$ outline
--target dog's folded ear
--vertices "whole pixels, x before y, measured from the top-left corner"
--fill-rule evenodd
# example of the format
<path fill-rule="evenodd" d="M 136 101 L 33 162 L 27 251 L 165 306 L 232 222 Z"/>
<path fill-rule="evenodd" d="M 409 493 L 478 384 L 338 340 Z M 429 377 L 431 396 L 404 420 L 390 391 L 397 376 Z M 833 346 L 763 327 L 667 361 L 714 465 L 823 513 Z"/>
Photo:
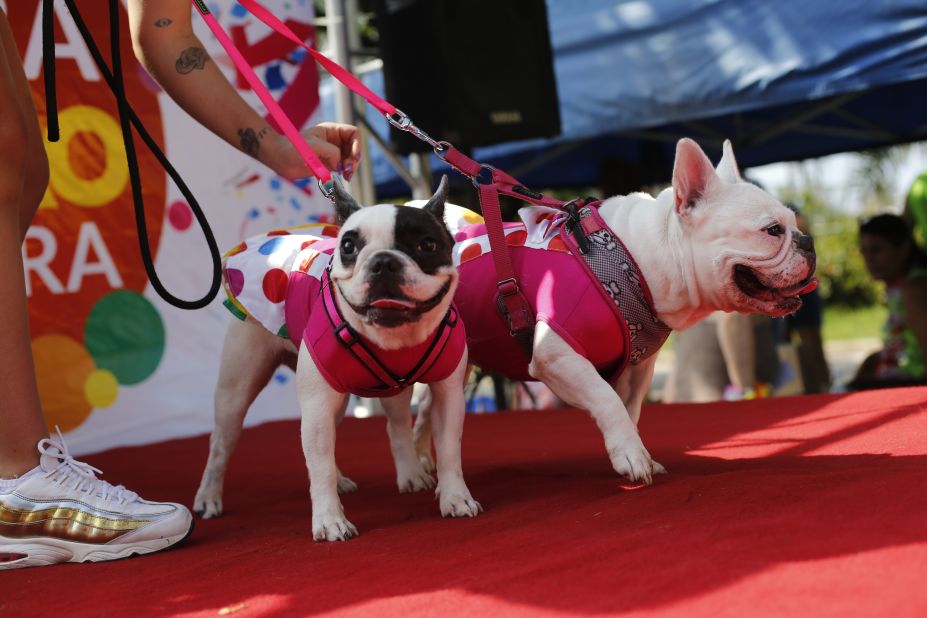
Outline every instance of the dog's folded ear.
<path fill-rule="evenodd" d="M 335 214 L 335 223 L 340 226 L 355 212 L 362 208 L 351 195 L 347 192 L 342 183 L 337 177 L 332 176 Z"/>
<path fill-rule="evenodd" d="M 718 177 L 710 161 L 697 143 L 690 139 L 684 137 L 677 144 L 672 183 L 674 192 L 676 210 L 679 215 L 686 215 L 695 205 L 696 201 L 703 197 L 712 183 L 717 181 Z"/>
<path fill-rule="evenodd" d="M 429 212 L 434 216 L 442 223 L 444 223 L 444 211 L 448 193 L 447 184 L 447 175 L 442 175 L 438 188 L 435 193 L 424 206 L 423 209 Z"/>

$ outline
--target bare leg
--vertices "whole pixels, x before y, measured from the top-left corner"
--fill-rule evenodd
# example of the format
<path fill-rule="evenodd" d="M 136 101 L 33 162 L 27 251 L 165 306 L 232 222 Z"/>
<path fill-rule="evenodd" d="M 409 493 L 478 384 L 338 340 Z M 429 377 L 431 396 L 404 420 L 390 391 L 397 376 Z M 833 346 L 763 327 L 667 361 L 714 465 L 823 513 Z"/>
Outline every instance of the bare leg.
<path fill-rule="evenodd" d="M 286 353 L 285 342 L 251 319 L 243 321 L 233 319 L 227 330 L 223 346 L 219 376 L 214 398 L 215 404 L 214 410 L 215 426 L 211 436 L 209 457 L 194 502 L 194 512 L 206 519 L 221 515 L 223 510 L 222 496 L 224 479 L 229 459 L 239 440 L 245 415 L 257 396 L 266 385 L 281 362 L 281 356 Z"/>
<path fill-rule="evenodd" d="M 753 388 L 756 381 L 755 339 L 753 322 L 750 316 L 733 313 L 716 312 L 715 317 L 717 328 L 718 342 L 722 352 L 730 381 L 734 385 L 742 389 Z"/>
<path fill-rule="evenodd" d="M 473 499 L 463 477 L 461 457 L 461 444 L 465 410 L 465 403 L 462 385 L 467 369 L 467 359 L 465 354 L 458 367 L 450 377 L 443 381 L 431 385 L 433 401 L 431 419 L 433 425 L 437 460 L 438 487 L 436 492 L 439 498 L 440 510 L 443 516 L 463 517 L 464 516 L 475 517 L 482 509 L 481 505 Z"/>
<path fill-rule="evenodd" d="M 312 528 L 313 538 L 318 541 L 329 541 L 346 540 L 357 536 L 357 528 L 346 519 L 337 489 L 339 473 L 335 461 L 335 435 L 338 417 L 344 409 L 348 396 L 333 390 L 316 367 L 306 347 L 302 345 L 299 352 L 297 378 L 297 394 L 302 414 L 301 438 L 309 475 L 312 512 Z"/>
<path fill-rule="evenodd" d="M 0 167 L 0 304 L 0 358 L 5 359 L 0 368 L 0 464 L 0 478 L 9 478 L 23 474 L 38 464 L 37 442 L 47 436 L 36 384 L 29 332 L 21 247 L 22 240 L 47 185 L 48 169 L 35 111 L 15 48 L 6 16 L 0 11 L 0 145 L 0 152 L 8 153 Z M 21 158 L 10 153 L 25 153 Z"/>
<path fill-rule="evenodd" d="M 603 435 L 610 460 L 616 472 L 633 480 L 652 484 L 653 467 L 651 458 L 639 437 L 635 423 L 621 399 L 611 385 L 601 378 L 589 360 L 576 353 L 566 342 L 543 322 L 538 322 L 535 333 L 533 357 L 529 369 L 531 376 L 544 382 L 554 393 L 568 404 L 588 411 L 595 420 Z"/>
<path fill-rule="evenodd" d="M 432 453 L 432 437 L 431 422 L 430 417 L 433 398 L 430 386 L 421 402 L 420 402 L 413 429 L 413 439 L 418 457 L 425 471 L 431 473 L 435 471 L 435 463 Z"/>
<path fill-rule="evenodd" d="M 337 477 L 337 490 L 339 494 L 346 494 L 356 491 L 358 488 L 357 484 L 351 479 L 343 475 L 339 468 L 336 467 Z M 349 402 L 349 398 L 346 398 L 340 413 L 337 418 L 336 423 L 339 427 L 346 413 L 347 406 Z"/>
<path fill-rule="evenodd" d="M 651 384 L 658 353 L 655 353 L 637 365 L 630 366 L 625 369 L 615 382 L 613 386 L 621 401 L 625 403 L 629 416 L 635 425 L 639 425 L 643 403 L 648 393 Z M 653 474 L 666 474 L 666 468 L 656 461 L 652 460 Z"/>
<path fill-rule="evenodd" d="M 388 421 L 387 427 L 391 449 L 397 474 L 397 483 L 400 493 L 415 492 L 435 487 L 435 480 L 424 468 L 416 452 L 412 436 L 411 407 L 412 388 L 407 388 L 400 394 L 390 398 L 381 399 Z"/>

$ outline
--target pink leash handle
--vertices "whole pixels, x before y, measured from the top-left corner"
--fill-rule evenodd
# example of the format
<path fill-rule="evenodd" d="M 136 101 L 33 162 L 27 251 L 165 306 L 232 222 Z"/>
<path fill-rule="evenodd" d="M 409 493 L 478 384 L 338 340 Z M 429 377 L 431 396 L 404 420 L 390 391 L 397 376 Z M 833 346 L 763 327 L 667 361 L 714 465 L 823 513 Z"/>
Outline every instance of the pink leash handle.
<path fill-rule="evenodd" d="M 330 197 L 330 191 L 323 186 L 331 182 L 331 175 L 328 169 L 306 143 L 297 129 L 261 81 L 208 9 L 203 0 L 192 0 L 192 4 L 199 12 L 210 29 L 273 117 L 316 177 L 323 192 Z M 289 35 L 307 49 L 310 49 L 290 30 Z"/>

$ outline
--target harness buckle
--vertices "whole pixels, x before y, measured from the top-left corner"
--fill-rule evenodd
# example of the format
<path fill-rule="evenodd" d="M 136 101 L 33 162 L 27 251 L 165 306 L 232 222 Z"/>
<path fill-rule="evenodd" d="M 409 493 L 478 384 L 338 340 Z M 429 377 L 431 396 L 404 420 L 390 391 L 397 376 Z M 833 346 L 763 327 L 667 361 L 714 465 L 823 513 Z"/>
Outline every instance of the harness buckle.
<path fill-rule="evenodd" d="M 519 287 L 515 278 L 511 277 L 497 283 L 497 287 L 501 296 L 508 297 L 516 295 L 519 291 Z"/>
<path fill-rule="evenodd" d="M 586 236 L 582 228 L 580 215 L 577 207 L 577 203 L 585 200 L 574 200 L 564 205 L 563 209 L 568 213 L 568 217 L 565 226 L 567 232 L 573 234 L 579 250 L 581 254 L 587 254 L 589 250 L 589 244 Z"/>
<path fill-rule="evenodd" d="M 349 348 L 358 342 L 358 339 L 353 330 L 347 322 L 344 322 L 336 327 L 334 333 L 342 344 Z"/>

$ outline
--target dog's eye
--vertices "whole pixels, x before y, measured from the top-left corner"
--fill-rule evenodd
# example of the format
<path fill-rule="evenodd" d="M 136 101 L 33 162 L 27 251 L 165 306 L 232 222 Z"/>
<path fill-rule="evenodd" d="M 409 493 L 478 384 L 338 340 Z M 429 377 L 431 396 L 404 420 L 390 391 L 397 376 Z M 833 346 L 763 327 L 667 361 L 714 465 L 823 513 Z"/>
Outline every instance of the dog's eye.
<path fill-rule="evenodd" d="M 341 250 L 342 254 L 350 256 L 354 254 L 357 249 L 354 240 L 348 238 L 344 238 L 341 243 Z"/>
<path fill-rule="evenodd" d="M 777 223 L 767 228 L 766 227 L 766 232 L 770 235 L 775 237 L 782 236 L 784 232 L 783 228 Z"/>
<path fill-rule="evenodd" d="M 418 250 L 425 253 L 430 253 L 435 252 L 437 248 L 437 244 L 435 240 L 430 238 L 426 238 L 419 242 Z"/>

